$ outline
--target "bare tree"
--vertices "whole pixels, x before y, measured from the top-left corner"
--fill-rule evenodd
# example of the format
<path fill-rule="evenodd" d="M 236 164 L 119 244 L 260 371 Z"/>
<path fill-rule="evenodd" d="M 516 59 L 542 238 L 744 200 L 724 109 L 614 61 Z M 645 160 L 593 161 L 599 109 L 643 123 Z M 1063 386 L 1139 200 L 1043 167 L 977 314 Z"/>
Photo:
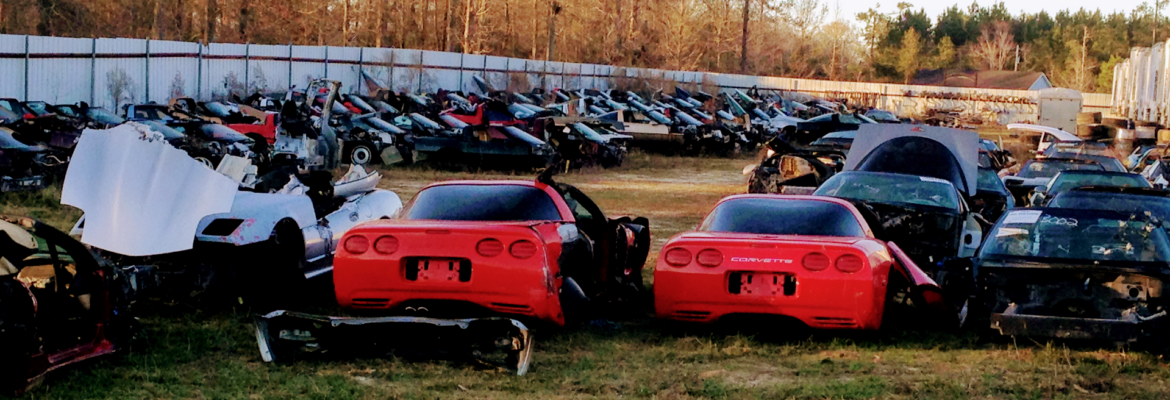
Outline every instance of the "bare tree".
<path fill-rule="evenodd" d="M 750 0 L 744 0 L 743 8 L 742 39 L 740 69 L 741 74 L 747 74 L 748 64 L 748 41 L 749 31 L 750 9 Z"/>
<path fill-rule="evenodd" d="M 972 56 L 983 61 L 987 65 L 990 70 L 1002 70 L 1007 62 L 1012 56 L 1015 50 L 1016 44 L 1008 23 L 1004 21 L 997 21 L 997 22 L 985 25 L 981 28 L 981 35 L 976 44 L 972 47 L 971 52 Z"/>

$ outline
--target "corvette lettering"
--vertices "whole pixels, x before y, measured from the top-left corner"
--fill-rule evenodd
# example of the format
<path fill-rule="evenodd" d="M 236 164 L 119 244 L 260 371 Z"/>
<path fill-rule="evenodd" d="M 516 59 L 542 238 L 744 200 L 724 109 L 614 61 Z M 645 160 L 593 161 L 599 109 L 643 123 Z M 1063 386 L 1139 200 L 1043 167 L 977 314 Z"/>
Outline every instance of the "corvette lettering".
<path fill-rule="evenodd" d="M 772 258 L 763 258 L 741 257 L 732 257 L 730 261 L 735 262 L 758 263 L 769 263 L 790 264 L 794 261 L 790 259 Z"/>

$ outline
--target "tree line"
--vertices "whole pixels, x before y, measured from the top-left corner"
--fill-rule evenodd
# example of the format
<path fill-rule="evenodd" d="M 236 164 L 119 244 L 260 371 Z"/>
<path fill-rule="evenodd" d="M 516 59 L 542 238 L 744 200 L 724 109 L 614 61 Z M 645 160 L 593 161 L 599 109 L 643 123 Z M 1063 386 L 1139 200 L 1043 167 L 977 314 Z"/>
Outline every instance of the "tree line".
<path fill-rule="evenodd" d="M 895 13 L 882 13 L 875 8 L 851 17 L 832 10 L 828 1 L 816 0 L 0 0 L 0 33 L 74 37 L 125 37 L 188 41 L 411 48 L 638 67 L 861 81 L 909 82 L 920 69 L 1020 70 L 1044 72 L 1055 85 L 1086 91 L 1109 92 L 1114 64 L 1127 56 L 1132 46 L 1147 46 L 1168 36 L 1170 21 L 1158 15 L 1168 0 L 1144 3 L 1128 13 L 1105 13 L 1087 10 L 1010 14 L 1004 4 L 952 6 L 934 19 L 904 2 Z"/>

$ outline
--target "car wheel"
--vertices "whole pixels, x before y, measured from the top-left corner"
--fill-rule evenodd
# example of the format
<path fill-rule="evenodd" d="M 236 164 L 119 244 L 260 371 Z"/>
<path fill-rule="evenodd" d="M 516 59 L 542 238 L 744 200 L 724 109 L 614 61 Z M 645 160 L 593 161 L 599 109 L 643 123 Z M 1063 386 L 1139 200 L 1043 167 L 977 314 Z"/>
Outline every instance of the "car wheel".
<path fill-rule="evenodd" d="M 373 152 L 369 145 L 364 143 L 361 143 L 354 146 L 350 151 L 349 157 L 352 164 L 357 165 L 365 165 L 370 163 L 373 159 Z"/>
<path fill-rule="evenodd" d="M 214 170 L 215 168 L 214 164 L 211 160 L 210 158 L 203 156 L 196 156 L 198 157 L 194 157 L 194 159 L 209 168 Z"/>
<path fill-rule="evenodd" d="M 304 270 L 304 241 L 300 231 L 295 222 L 284 220 L 277 224 L 272 237 L 267 241 L 260 243 L 249 249 L 244 249 L 245 256 L 241 257 L 237 272 L 246 276 L 239 290 L 258 312 L 266 312 L 281 308 L 299 305 L 305 299 L 302 294 L 306 292 L 308 282 Z"/>

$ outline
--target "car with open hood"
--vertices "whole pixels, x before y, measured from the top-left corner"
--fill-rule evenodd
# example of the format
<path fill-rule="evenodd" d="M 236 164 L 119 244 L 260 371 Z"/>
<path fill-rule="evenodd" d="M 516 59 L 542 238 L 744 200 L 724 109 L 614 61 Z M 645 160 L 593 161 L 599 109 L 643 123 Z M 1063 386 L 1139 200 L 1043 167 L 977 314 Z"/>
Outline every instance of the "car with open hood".
<path fill-rule="evenodd" d="M 422 189 L 394 219 L 366 222 L 346 232 L 334 260 L 333 283 L 338 306 L 365 317 L 335 317 L 303 314 L 280 310 L 258 318 L 258 340 L 265 361 L 289 360 L 318 348 L 339 349 L 361 342 L 366 349 L 383 346 L 473 346 L 485 353 L 504 353 L 504 366 L 524 375 L 531 357 L 532 337 L 528 327 L 556 328 L 569 322 L 586 320 L 588 314 L 606 304 L 636 298 L 643 291 L 641 273 L 650 245 L 649 222 L 644 218 L 610 218 L 588 197 L 574 186 L 553 182 L 547 169 L 536 181 L 449 181 L 432 184 Z M 389 339 L 420 336 L 422 341 Z"/>
<path fill-rule="evenodd" d="M 735 195 L 721 200 L 694 231 L 681 233 L 668 240 L 658 257 L 654 272 L 654 300 L 656 316 L 661 319 L 684 322 L 713 323 L 728 317 L 747 315 L 767 315 L 791 318 L 811 328 L 828 329 L 875 330 L 881 328 L 887 306 L 907 297 L 922 307 L 936 306 L 945 309 L 938 287 L 896 244 L 877 238 L 867 218 L 849 201 L 830 197 L 794 195 Z"/>
<path fill-rule="evenodd" d="M 1162 344 L 1167 333 L 1167 303 L 1163 288 L 1170 283 L 1170 242 L 1160 220 L 1140 213 L 1066 208 L 1013 209 L 994 227 L 976 258 L 949 260 L 943 264 L 940 281 L 963 326 L 990 334 L 1061 339 L 1091 339 L 1115 343 L 1154 339 Z"/>
<path fill-rule="evenodd" d="M 946 258 L 973 254 L 982 237 L 982 230 L 974 212 L 968 207 L 969 200 L 978 190 L 978 133 L 948 128 L 911 125 L 872 124 L 862 126 L 847 157 L 843 171 L 824 182 L 813 194 L 848 199 L 865 212 L 874 213 L 879 223 L 874 224 L 877 238 L 897 242 L 922 269 L 932 273 L 934 264 Z"/>

